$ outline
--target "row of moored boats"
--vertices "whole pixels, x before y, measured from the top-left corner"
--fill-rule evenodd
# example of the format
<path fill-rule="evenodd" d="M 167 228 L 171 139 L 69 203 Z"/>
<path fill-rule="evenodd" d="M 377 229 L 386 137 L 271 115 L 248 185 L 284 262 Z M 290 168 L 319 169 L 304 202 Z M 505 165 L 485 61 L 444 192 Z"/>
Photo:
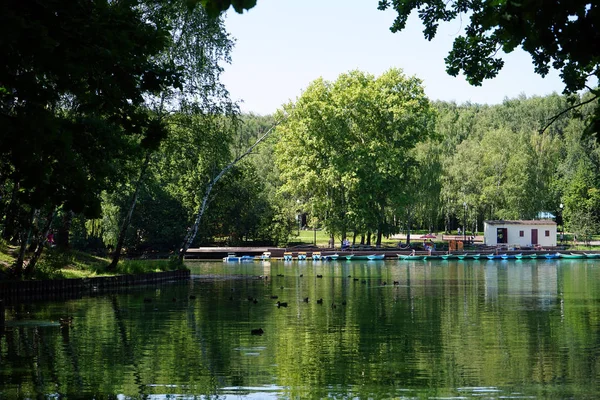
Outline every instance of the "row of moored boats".
<path fill-rule="evenodd" d="M 290 261 L 295 260 L 302 261 L 306 260 L 321 261 L 352 260 L 363 260 L 372 261 L 385 259 L 385 254 L 355 255 L 354 254 L 341 256 L 337 254 L 322 255 L 321 252 L 313 252 L 309 257 L 306 252 L 298 252 L 295 258 L 291 252 L 285 252 L 283 256 L 283 261 Z M 243 255 L 245 256 L 238 256 L 232 253 L 222 259 L 227 262 L 245 262 L 269 260 L 271 259 L 271 252 L 265 252 L 259 256 Z"/>
<path fill-rule="evenodd" d="M 474 254 L 470 253 L 456 254 L 430 255 L 412 255 L 397 254 L 398 259 L 403 260 L 431 260 L 435 259 L 446 260 L 484 259 L 495 260 L 522 259 L 556 259 L 560 258 L 567 259 L 600 259 L 600 253 L 563 253 L 557 252 L 543 254 L 531 253 L 525 254 L 521 253 L 515 254 Z M 341 255 L 335 254 L 323 255 L 319 252 L 314 252 L 309 256 L 304 252 L 298 252 L 295 258 L 291 252 L 284 252 L 283 261 L 299 260 L 297 261 L 310 260 L 316 261 L 357 260 L 375 261 L 385 259 L 385 254 L 377 254 L 361 255 L 355 254 Z M 238 256 L 232 253 L 222 259 L 226 262 L 249 262 L 265 260 L 271 260 L 271 252 L 265 252 L 259 256 L 254 256 L 248 255 Z"/>
<path fill-rule="evenodd" d="M 404 260 L 426 260 L 437 259 L 448 260 L 457 259 L 461 260 L 468 259 L 476 259 L 502 260 L 513 259 L 555 259 L 559 258 L 570 259 L 600 259 L 600 253 L 563 253 L 558 252 L 554 253 L 547 253 L 543 254 L 531 253 L 525 254 L 521 253 L 515 254 L 473 254 L 469 253 L 457 254 L 431 255 L 409 255 L 397 254 L 398 258 Z"/>

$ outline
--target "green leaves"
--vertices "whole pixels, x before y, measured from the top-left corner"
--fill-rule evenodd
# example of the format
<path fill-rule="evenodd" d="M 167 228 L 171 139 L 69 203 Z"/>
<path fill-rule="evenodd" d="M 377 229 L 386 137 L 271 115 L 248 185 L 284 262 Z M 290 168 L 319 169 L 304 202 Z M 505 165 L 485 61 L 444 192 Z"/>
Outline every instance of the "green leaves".
<path fill-rule="evenodd" d="M 544 77 L 553 68 L 560 70 L 566 93 L 574 93 L 585 88 L 590 77 L 600 78 L 600 49 L 597 45 L 600 41 L 600 32 L 597 28 L 597 22 L 600 15 L 600 4 L 587 0 L 577 0 L 545 3 L 542 8 L 538 0 L 509 1 L 505 0 L 455 0 L 449 1 L 424 0 L 420 1 L 380 1 L 378 7 L 381 11 L 392 7 L 398 14 L 391 28 L 393 33 L 404 29 L 409 15 L 415 9 L 424 25 L 424 37 L 430 41 L 436 35 L 439 21 L 449 21 L 469 15 L 470 21 L 465 30 L 465 34 L 456 38 L 453 48 L 445 60 L 448 73 L 454 77 L 462 73 L 471 85 L 481 85 L 483 80 L 495 77 L 505 64 L 497 53 L 501 49 L 507 54 L 519 46 L 531 55 L 535 72 Z"/>
<path fill-rule="evenodd" d="M 377 77 L 358 71 L 341 74 L 335 82 L 328 82 L 321 79 L 312 82 L 296 103 L 284 106 L 291 117 L 278 129 L 280 140 L 276 148 L 276 160 L 284 182 L 280 193 L 292 199 L 297 199 L 332 232 L 344 234 L 349 229 L 383 231 L 386 218 L 385 209 L 404 195 L 402 182 L 406 179 L 408 166 L 414 163 L 410 150 L 420 141 L 425 140 L 432 129 L 433 113 L 418 79 L 405 77 L 400 70 L 392 69 Z"/>
<path fill-rule="evenodd" d="M 228 9 L 232 5 L 236 12 L 241 14 L 244 10 L 248 10 L 252 8 L 256 5 L 257 0 L 186 0 L 190 6 L 194 6 L 199 1 L 206 10 L 208 14 L 212 17 L 216 17 Z"/>

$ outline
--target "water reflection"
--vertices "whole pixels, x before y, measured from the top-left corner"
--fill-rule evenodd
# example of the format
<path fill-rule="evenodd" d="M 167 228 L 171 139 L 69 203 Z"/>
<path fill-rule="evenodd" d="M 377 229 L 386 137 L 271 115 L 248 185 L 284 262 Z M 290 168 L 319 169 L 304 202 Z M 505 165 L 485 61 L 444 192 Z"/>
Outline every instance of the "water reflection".
<path fill-rule="evenodd" d="M 302 398 L 479 397 L 596 398 L 600 391 L 588 383 L 596 380 L 600 333 L 600 289 L 599 262 L 525 261 L 451 261 L 337 262 L 259 262 L 241 265 L 212 262 L 190 262 L 193 278 L 189 283 L 135 289 L 130 292 L 68 301 L 24 304 L 8 308 L 6 328 L 0 337 L 0 398 L 52 397 L 62 395 L 163 398 L 167 396 L 245 398 Z M 265 331 L 261 336 L 250 334 L 257 327 Z M 287 303 L 287 307 L 276 307 L 276 301 Z"/>

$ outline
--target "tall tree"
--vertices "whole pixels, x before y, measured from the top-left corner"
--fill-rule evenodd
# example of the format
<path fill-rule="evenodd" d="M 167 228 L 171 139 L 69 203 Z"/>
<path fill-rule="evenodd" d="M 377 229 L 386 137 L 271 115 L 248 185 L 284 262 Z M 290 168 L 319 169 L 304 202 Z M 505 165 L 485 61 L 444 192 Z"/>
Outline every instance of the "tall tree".
<path fill-rule="evenodd" d="M 23 216 L 20 220 L 22 232 L 30 231 L 40 210 L 60 207 L 92 216 L 99 214 L 101 192 L 115 182 L 122 163 L 134 156 L 140 140 L 151 122 L 143 107 L 145 95 L 158 92 L 166 86 L 178 85 L 177 71 L 155 58 L 166 44 L 167 33 L 161 26 L 146 23 L 137 0 L 88 2 L 83 0 L 68 3 L 52 0 L 43 4 L 6 1 L 0 5 L 0 41 L 6 61 L 0 71 L 0 120 L 4 134 L 0 137 L 1 183 L 18 187 L 17 202 Z M 14 271 L 20 275 L 24 259 L 20 256 Z"/>
<path fill-rule="evenodd" d="M 114 270 L 118 263 L 125 238 L 137 201 L 140 189 L 143 184 L 153 154 L 168 133 L 167 125 L 169 115 L 175 112 L 182 112 L 191 114 L 224 115 L 235 118 L 238 110 L 236 105 L 229 100 L 228 92 L 220 81 L 221 67 L 220 62 L 230 62 L 230 52 L 233 44 L 231 39 L 226 32 L 222 18 L 209 16 L 203 7 L 199 5 L 193 7 L 182 1 L 148 1 L 143 3 L 144 15 L 156 24 L 169 27 L 169 43 L 157 57 L 163 64 L 174 66 L 180 79 L 178 86 L 166 87 L 154 96 L 146 96 L 147 102 L 153 112 L 155 129 L 142 141 L 145 151 L 139 173 L 132 185 L 133 193 L 122 222 L 120 231 L 109 270 Z"/>
<path fill-rule="evenodd" d="M 377 245 L 381 243 L 381 235 L 389 229 L 385 211 L 395 201 L 407 195 L 404 184 L 415 156 L 411 152 L 417 142 L 424 140 L 432 131 L 433 112 L 418 79 L 404 76 L 400 70 L 392 69 L 377 77 L 358 71 L 340 75 L 334 83 L 320 79 L 312 82 L 295 104 L 288 104 L 284 108 L 290 117 L 280 129 L 281 138 L 276 148 L 277 164 L 284 181 L 281 193 L 298 200 L 322 221 L 329 232 L 344 237 L 350 226 L 378 233 Z"/>

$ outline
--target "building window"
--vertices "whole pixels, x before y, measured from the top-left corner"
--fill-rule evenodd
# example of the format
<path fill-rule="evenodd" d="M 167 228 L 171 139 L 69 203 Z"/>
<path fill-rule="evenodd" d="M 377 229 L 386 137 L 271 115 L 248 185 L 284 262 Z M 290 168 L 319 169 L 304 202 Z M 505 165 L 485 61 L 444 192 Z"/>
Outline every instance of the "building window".
<path fill-rule="evenodd" d="M 548 230 L 545 231 L 545 236 L 548 237 L 550 236 L 550 231 Z"/>
<path fill-rule="evenodd" d="M 522 231 L 519 231 L 519 235 L 520 237 L 524 237 L 524 231 L 520 230 Z"/>

